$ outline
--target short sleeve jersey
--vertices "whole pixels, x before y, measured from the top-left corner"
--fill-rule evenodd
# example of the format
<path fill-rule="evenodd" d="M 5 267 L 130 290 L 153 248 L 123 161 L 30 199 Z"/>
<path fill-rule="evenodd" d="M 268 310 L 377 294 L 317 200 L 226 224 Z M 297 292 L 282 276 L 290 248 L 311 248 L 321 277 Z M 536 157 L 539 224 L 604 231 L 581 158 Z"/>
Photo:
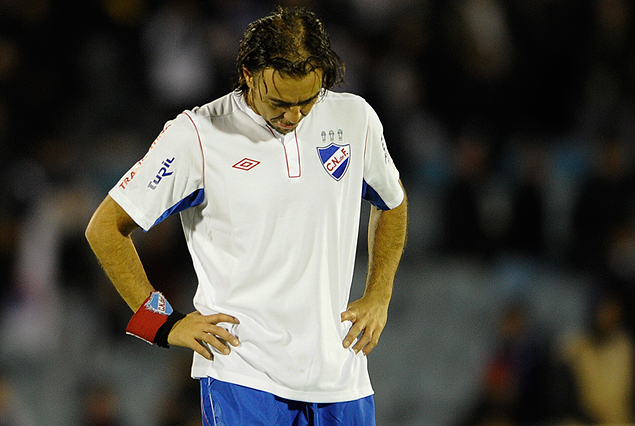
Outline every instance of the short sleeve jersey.
<path fill-rule="evenodd" d="M 193 306 L 203 314 L 224 313 L 238 317 L 240 325 L 223 324 L 242 342 L 227 356 L 217 354 L 212 362 L 194 353 L 192 377 L 210 377 L 276 394 L 287 399 L 311 402 L 342 402 L 372 395 L 365 357 L 341 346 L 351 324 L 341 322 L 340 315 L 347 307 L 354 268 L 362 198 L 385 210 L 400 205 L 404 196 L 396 169 L 385 145 L 381 123 L 372 108 L 359 96 L 328 91 L 293 132 L 281 136 L 247 106 L 242 96 L 235 92 L 203 106 L 181 113 L 166 125 L 144 158 L 128 171 L 108 194 L 146 231 L 171 214 L 179 213 L 198 282 Z"/>

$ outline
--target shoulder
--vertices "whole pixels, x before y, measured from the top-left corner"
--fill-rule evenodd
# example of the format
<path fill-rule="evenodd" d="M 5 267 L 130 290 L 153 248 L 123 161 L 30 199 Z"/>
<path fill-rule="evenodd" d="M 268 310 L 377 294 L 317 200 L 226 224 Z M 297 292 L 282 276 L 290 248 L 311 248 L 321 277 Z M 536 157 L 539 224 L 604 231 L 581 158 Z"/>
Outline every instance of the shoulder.
<path fill-rule="evenodd" d="M 316 109 L 331 112 L 336 114 L 339 116 L 349 116 L 354 115 L 355 117 L 375 120 L 377 119 L 377 115 L 369 103 L 362 97 L 358 95 L 346 92 L 340 92 L 326 91 L 324 95 L 316 105 Z"/>
<path fill-rule="evenodd" d="M 202 132 L 207 132 L 217 126 L 214 123 L 216 118 L 231 117 L 236 108 L 230 94 L 203 105 L 185 110 L 172 119 L 166 122 L 163 129 L 153 143 L 150 149 L 154 148 L 157 144 L 169 144 L 173 146 L 183 146 L 190 145 L 190 141 L 196 141 L 196 147 L 200 141 Z"/>
<path fill-rule="evenodd" d="M 240 95 L 234 92 L 232 92 L 209 103 L 186 110 L 179 114 L 174 121 L 195 130 L 200 135 L 201 133 L 212 134 L 217 131 L 223 132 L 238 127 L 244 127 L 248 117 L 241 109 L 240 104 Z"/>
<path fill-rule="evenodd" d="M 331 106 L 335 106 L 340 105 L 344 107 L 351 107 L 364 108 L 369 106 L 366 100 L 362 97 L 358 95 L 352 93 L 346 92 L 337 92 L 326 90 L 321 98 L 320 102 Z"/>
<path fill-rule="evenodd" d="M 190 110 L 185 110 L 182 115 L 189 116 L 191 120 L 203 120 L 203 121 L 216 118 L 228 117 L 234 114 L 238 108 L 237 103 L 237 94 L 232 92 L 222 97 L 201 106 L 194 107 Z"/>
<path fill-rule="evenodd" d="M 335 92 L 327 91 L 323 98 L 323 102 L 327 108 L 333 112 L 338 117 L 359 125 L 364 126 L 370 129 L 378 129 L 382 132 L 383 126 L 378 115 L 372 106 L 361 96 L 346 92 Z"/>

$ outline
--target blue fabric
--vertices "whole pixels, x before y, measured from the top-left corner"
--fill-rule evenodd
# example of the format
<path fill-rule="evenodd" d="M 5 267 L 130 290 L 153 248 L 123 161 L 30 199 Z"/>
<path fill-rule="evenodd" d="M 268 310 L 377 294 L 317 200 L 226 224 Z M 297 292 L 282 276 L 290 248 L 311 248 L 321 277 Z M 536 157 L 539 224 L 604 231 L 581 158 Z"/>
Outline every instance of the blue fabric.
<path fill-rule="evenodd" d="M 193 207 L 200 204 L 204 201 L 204 191 L 202 188 L 196 190 L 191 194 L 183 199 L 167 210 L 154 222 L 151 228 L 155 226 L 160 223 L 168 217 L 172 215 L 180 212 L 188 208 Z"/>
<path fill-rule="evenodd" d="M 309 403 L 284 399 L 269 393 L 245 387 L 216 380 L 208 377 L 200 380 L 201 392 L 202 426 L 269 426 L 273 425 L 280 426 L 376 426 L 374 398 L 370 396 L 358 400 L 336 403 Z"/>
<path fill-rule="evenodd" d="M 362 198 L 368 201 L 373 205 L 379 209 L 384 210 L 390 210 L 383 200 L 375 190 L 363 180 L 362 194 Z"/>

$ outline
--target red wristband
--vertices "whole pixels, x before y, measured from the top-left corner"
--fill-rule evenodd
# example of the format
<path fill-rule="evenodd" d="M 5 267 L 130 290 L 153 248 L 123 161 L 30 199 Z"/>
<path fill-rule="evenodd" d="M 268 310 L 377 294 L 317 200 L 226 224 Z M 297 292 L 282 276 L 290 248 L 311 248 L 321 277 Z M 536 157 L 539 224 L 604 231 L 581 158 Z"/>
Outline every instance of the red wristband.
<path fill-rule="evenodd" d="M 126 333 L 134 336 L 154 345 L 157 333 L 163 324 L 165 324 L 173 310 L 171 306 L 164 296 L 159 291 L 154 291 L 150 295 L 133 316 L 129 322 L 126 329 Z"/>

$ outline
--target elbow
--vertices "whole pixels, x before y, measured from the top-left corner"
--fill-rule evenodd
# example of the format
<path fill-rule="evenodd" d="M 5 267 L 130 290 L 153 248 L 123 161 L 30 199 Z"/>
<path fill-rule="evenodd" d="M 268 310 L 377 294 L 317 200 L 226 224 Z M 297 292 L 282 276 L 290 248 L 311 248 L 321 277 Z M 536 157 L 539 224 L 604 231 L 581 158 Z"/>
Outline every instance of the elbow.
<path fill-rule="evenodd" d="M 89 222 L 85 230 L 84 235 L 86 239 L 91 247 L 94 247 L 97 242 L 98 238 L 98 225 L 97 225 L 95 220 L 95 216 L 93 216 Z"/>
<path fill-rule="evenodd" d="M 113 223 L 111 216 L 107 208 L 107 203 L 102 203 L 95 211 L 87 225 L 84 234 L 86 239 L 93 250 L 99 245 L 100 241 L 104 240 L 107 236 Z"/>
<path fill-rule="evenodd" d="M 127 237 L 131 234 L 136 227 L 135 222 L 108 196 L 96 210 L 90 220 L 85 230 L 85 237 L 93 249 L 102 242 L 109 242 L 122 236 Z"/>

